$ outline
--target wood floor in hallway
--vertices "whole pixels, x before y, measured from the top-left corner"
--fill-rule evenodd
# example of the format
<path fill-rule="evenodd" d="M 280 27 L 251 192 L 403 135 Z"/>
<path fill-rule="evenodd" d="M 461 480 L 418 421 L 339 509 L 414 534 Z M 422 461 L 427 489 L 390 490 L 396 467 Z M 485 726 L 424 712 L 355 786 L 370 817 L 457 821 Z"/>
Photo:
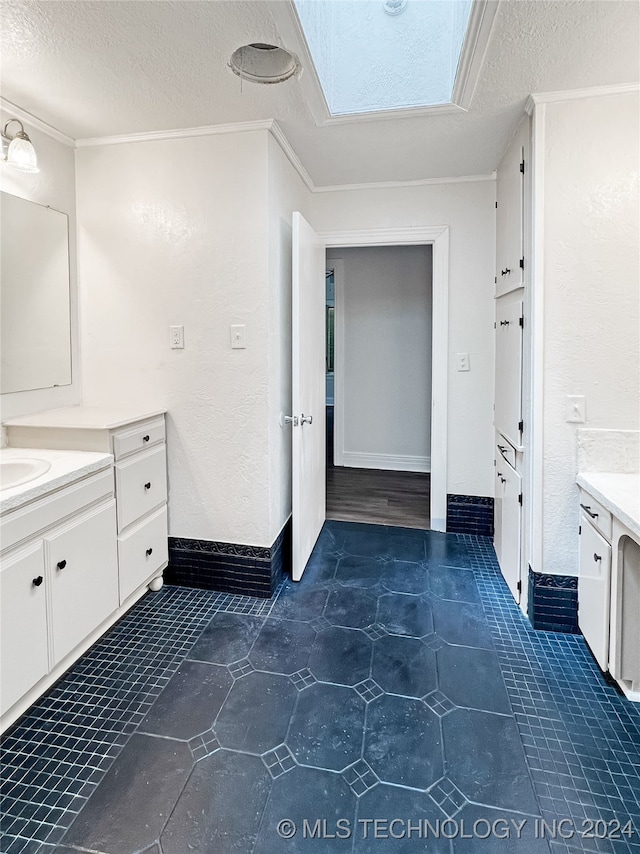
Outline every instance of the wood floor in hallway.
<path fill-rule="evenodd" d="M 424 529 L 430 529 L 430 475 L 426 473 L 403 472 L 329 466 L 327 473 L 326 519 L 359 522 Z"/>

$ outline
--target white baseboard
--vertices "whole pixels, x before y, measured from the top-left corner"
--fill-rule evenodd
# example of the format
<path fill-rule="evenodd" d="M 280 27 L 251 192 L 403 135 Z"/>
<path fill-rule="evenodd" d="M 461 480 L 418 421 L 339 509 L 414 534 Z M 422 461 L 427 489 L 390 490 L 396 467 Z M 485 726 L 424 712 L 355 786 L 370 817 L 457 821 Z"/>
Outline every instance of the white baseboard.
<path fill-rule="evenodd" d="M 343 451 L 341 464 L 346 467 L 402 471 L 430 473 L 431 469 L 431 457 L 423 456 L 376 454 Z"/>

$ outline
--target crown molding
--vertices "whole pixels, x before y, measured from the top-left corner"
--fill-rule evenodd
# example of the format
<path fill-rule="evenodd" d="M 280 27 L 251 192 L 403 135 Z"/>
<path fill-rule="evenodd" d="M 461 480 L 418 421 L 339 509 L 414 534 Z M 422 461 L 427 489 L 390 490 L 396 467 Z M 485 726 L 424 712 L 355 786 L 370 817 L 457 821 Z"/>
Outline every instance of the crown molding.
<path fill-rule="evenodd" d="M 315 186 L 313 192 L 317 193 L 359 190 L 383 190 L 388 189 L 418 187 L 447 184 L 466 183 L 494 181 L 496 177 L 496 172 L 470 176 L 464 176 L 418 179 L 402 181 L 377 182 L 350 184 Z"/>
<path fill-rule="evenodd" d="M 76 139 L 76 147 L 80 148 L 164 140 L 188 138 L 263 130 L 272 130 L 273 120 L 263 120 L 214 125 L 127 134 L 93 138 Z"/>
<path fill-rule="evenodd" d="M 469 108 L 474 94 L 484 61 L 499 6 L 500 0 L 476 0 L 472 6 L 470 17 L 455 78 L 452 96 L 452 103 L 465 110 Z"/>
<path fill-rule="evenodd" d="M 289 142 L 277 121 L 273 120 L 269 129 L 271 134 L 279 145 L 285 155 L 304 183 L 311 192 L 318 192 L 309 174 L 295 151 Z"/>
<path fill-rule="evenodd" d="M 531 115 L 537 105 L 541 104 L 610 96 L 640 93 L 640 83 L 630 83 L 628 84 L 617 84 L 569 90 L 561 90 L 543 93 L 532 93 L 527 100 L 524 111 Z"/>
<path fill-rule="evenodd" d="M 4 111 L 11 114 L 11 116 L 45 134 L 59 142 L 70 147 L 75 147 L 75 140 L 37 117 L 4 98 L 0 96 L 0 108 Z"/>
<path fill-rule="evenodd" d="M 391 228 L 319 232 L 318 237 L 329 248 L 373 246 L 378 245 L 418 245 L 435 242 L 444 235 L 448 235 L 449 226 Z"/>

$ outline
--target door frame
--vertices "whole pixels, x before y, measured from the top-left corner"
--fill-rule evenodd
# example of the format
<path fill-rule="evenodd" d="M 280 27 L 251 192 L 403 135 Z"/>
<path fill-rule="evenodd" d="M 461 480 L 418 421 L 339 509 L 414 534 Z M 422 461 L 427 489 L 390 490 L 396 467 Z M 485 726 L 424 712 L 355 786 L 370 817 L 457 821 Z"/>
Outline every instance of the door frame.
<path fill-rule="evenodd" d="M 431 482 L 430 521 L 431 530 L 446 532 L 447 512 L 448 357 L 448 301 L 449 279 L 449 226 L 435 226 L 431 227 L 390 228 L 317 232 L 325 245 L 325 249 L 381 246 L 432 245 L 432 365 Z"/>

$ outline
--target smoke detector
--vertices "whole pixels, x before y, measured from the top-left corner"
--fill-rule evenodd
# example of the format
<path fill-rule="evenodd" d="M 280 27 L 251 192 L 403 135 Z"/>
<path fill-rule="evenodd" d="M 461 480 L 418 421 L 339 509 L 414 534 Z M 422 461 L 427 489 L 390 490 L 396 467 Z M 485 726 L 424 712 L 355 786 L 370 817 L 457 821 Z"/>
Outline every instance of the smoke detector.
<path fill-rule="evenodd" d="M 384 12 L 388 14 L 393 16 L 401 14 L 405 9 L 409 0 L 383 0 L 382 4 Z"/>
<path fill-rule="evenodd" d="M 301 76 L 301 65 L 296 55 L 284 48 L 274 45 L 262 43 L 252 43 L 239 48 L 231 55 L 229 66 L 234 73 L 243 79 L 262 84 L 273 84 L 285 81 L 293 76 Z"/>

